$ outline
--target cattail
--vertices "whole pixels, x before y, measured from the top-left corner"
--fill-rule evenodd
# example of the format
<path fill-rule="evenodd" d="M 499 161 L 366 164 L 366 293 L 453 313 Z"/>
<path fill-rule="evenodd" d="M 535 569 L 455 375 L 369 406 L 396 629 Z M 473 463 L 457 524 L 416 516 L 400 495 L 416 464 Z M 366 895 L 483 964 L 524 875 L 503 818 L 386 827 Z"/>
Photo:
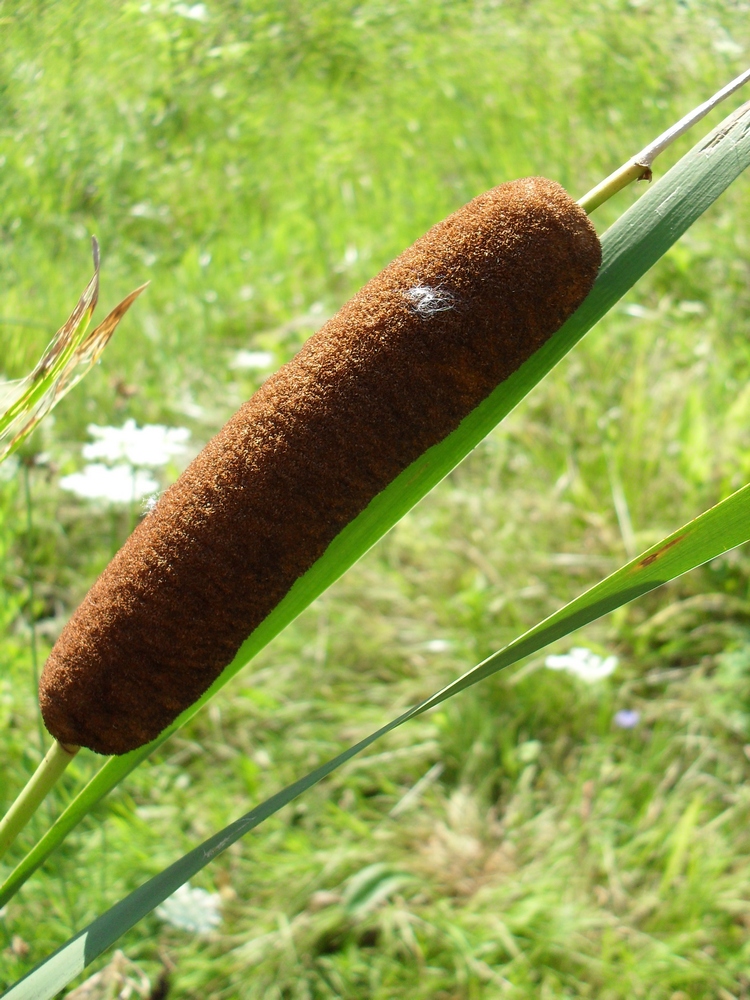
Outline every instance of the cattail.
<path fill-rule="evenodd" d="M 524 362 L 560 327 L 589 293 L 601 261 L 600 244 L 585 213 L 558 184 L 540 177 L 506 183 L 480 196 L 437 225 L 374 278 L 245 403 L 156 504 L 95 583 L 61 635 L 46 664 L 39 689 L 45 725 L 59 741 L 119 755 L 152 740 L 205 691 L 251 633 L 322 553 L 339 531 L 416 458 L 455 429 L 463 418 Z"/>

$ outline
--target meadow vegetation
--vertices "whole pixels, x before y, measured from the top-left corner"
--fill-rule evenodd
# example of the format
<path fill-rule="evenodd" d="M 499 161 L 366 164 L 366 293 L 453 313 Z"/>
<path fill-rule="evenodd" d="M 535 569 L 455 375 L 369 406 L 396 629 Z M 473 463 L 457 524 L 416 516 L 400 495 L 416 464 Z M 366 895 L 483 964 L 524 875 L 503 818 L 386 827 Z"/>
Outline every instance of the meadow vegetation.
<path fill-rule="evenodd" d="M 102 310 L 150 279 L 98 366 L 43 423 L 18 457 L 0 466 L 1 803 L 10 803 L 41 757 L 34 675 L 69 614 L 129 531 L 138 507 L 87 502 L 59 488 L 60 478 L 82 469 L 88 424 L 160 423 L 189 429 L 193 454 L 261 381 L 263 370 L 237 367 L 238 351 L 268 352 L 277 367 L 362 283 L 433 223 L 488 186 L 529 173 L 556 178 L 578 196 L 745 67 L 750 53 L 750 5 L 742 1 L 500 0 L 210 0 L 206 3 L 0 1 L 0 368 L 7 379 L 26 374 L 71 308 L 90 273 L 89 236 L 102 244 Z M 596 623 L 548 653 L 579 645 L 620 660 L 612 676 L 592 684 L 544 666 L 544 654 L 498 676 L 406 726 L 232 847 L 196 883 L 221 896 L 221 924 L 199 936 L 150 916 L 121 941 L 125 954 L 155 980 L 167 969 L 172 996 L 287 1000 L 647 997 L 651 1000 L 750 998 L 750 552 L 744 547 Z M 633 291 L 476 451 L 354 568 L 217 696 L 212 704 L 110 795 L 0 914 L 0 983 L 9 984 L 114 901 L 225 823 L 492 652 L 637 553 L 750 480 L 750 177 L 733 186 Z M 11 866 L 101 761 L 84 750 L 7 860 Z M 641 192 L 636 187 L 596 212 L 600 232 Z M 691 136 L 664 155 L 660 174 L 697 139 Z M 639 715 L 630 729 L 615 725 L 620 709 Z M 162 471 L 162 487 L 176 476 L 185 454 Z"/>

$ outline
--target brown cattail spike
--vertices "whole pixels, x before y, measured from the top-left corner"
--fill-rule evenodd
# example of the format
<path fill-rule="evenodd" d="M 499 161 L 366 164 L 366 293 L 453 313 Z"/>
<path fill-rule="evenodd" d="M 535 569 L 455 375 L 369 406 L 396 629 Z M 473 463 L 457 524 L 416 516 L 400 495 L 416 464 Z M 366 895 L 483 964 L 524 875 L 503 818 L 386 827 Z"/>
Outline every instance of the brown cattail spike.
<path fill-rule="evenodd" d="M 39 689 L 45 725 L 58 740 L 118 755 L 150 741 L 206 690 L 250 634 L 327 547 L 336 534 L 410 463 L 456 428 L 462 419 L 551 336 L 587 296 L 600 266 L 601 248 L 589 219 L 558 184 L 539 177 L 507 183 L 483 194 L 428 232 L 371 281 L 239 410 L 159 501 L 101 575 L 61 635 L 46 664 Z"/>

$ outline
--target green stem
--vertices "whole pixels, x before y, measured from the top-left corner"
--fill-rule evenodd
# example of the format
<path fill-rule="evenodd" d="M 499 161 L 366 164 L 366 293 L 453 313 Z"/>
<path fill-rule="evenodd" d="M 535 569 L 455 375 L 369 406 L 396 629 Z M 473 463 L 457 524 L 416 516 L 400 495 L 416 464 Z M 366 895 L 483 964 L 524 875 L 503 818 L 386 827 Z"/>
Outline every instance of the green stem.
<path fill-rule="evenodd" d="M 598 184 L 579 200 L 578 204 L 589 214 L 615 194 L 635 180 L 651 180 L 653 162 L 659 154 L 680 137 L 724 100 L 750 80 L 750 68 L 716 93 L 708 100 L 691 111 L 652 142 L 639 153 Z"/>
<path fill-rule="evenodd" d="M 579 200 L 578 204 L 589 214 L 614 195 L 634 181 L 643 179 L 650 180 L 652 175 L 651 168 L 630 160 L 598 184 Z"/>
<path fill-rule="evenodd" d="M 27 544 L 26 549 L 29 598 L 29 610 L 28 614 L 30 634 L 30 649 L 31 655 L 34 696 L 36 699 L 39 683 L 38 654 L 35 613 L 35 580 L 34 565 L 33 508 L 31 491 L 29 462 L 25 461 L 23 465 L 27 530 Z M 40 712 L 37 712 L 37 717 L 40 752 L 44 754 L 44 730 Z"/>
<path fill-rule="evenodd" d="M 69 747 L 55 741 L 26 785 L 0 823 L 0 858 L 3 857 L 70 762 L 78 752 L 79 747 Z"/>

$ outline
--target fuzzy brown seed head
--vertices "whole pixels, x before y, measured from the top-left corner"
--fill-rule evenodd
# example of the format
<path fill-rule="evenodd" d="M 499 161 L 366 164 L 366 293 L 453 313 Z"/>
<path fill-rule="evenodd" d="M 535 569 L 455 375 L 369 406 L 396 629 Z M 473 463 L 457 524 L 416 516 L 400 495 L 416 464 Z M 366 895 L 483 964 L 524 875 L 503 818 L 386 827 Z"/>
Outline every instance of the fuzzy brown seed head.
<path fill-rule="evenodd" d="M 58 740 L 120 755 L 151 740 L 207 689 L 241 645 L 343 528 L 412 461 L 455 429 L 468 413 L 539 348 L 577 308 L 589 292 L 601 263 L 600 245 L 588 218 L 557 183 L 532 177 L 500 186 L 478 197 L 431 230 L 374 278 L 239 410 L 164 495 L 103 572 L 66 627 L 46 663 L 39 689 L 45 725 Z"/>

